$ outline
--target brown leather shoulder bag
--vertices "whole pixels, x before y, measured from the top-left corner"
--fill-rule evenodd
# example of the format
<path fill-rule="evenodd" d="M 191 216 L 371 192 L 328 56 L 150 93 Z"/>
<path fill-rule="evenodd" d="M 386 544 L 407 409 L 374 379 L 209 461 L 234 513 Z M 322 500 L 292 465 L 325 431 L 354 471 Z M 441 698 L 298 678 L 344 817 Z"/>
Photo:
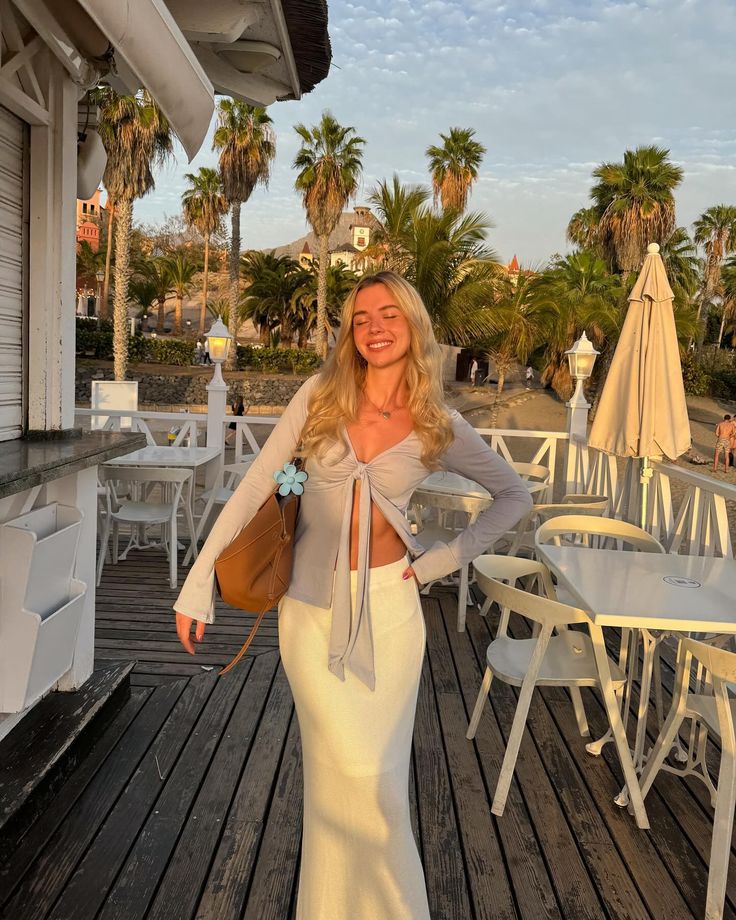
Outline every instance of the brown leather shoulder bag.
<path fill-rule="evenodd" d="M 274 607 L 288 590 L 292 572 L 294 539 L 300 501 L 299 495 L 292 492 L 284 496 L 274 493 L 262 505 L 251 520 L 217 558 L 214 566 L 216 587 L 221 598 L 228 604 L 239 609 L 257 613 L 256 621 L 240 651 L 219 674 L 224 675 L 242 658 L 251 643 L 266 612 Z"/>

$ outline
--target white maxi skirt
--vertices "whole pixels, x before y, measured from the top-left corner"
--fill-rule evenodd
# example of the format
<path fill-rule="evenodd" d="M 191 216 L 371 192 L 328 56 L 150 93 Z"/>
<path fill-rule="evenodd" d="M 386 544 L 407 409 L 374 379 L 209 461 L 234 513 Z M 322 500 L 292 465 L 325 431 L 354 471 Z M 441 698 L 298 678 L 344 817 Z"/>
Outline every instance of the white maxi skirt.
<path fill-rule="evenodd" d="M 400 577 L 409 562 L 405 559 L 369 570 L 369 602 L 374 645 L 375 691 L 371 691 L 346 666 L 344 683 L 327 669 L 331 611 L 286 597 L 279 604 L 279 647 L 294 699 L 302 743 L 304 778 L 304 807 L 302 850 L 296 918 L 304 920 L 430 920 L 425 880 L 410 820 L 409 783 L 410 756 L 419 682 L 425 649 L 426 631 L 416 582 Z M 355 594 L 356 572 L 352 573 L 352 587 Z"/>

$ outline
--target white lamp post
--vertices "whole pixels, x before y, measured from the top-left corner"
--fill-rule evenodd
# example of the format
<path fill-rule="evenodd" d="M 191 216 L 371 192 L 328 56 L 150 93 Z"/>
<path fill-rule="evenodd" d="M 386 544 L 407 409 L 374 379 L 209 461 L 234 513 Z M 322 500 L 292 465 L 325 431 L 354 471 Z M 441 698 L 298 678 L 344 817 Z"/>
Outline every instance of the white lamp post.
<path fill-rule="evenodd" d="M 206 335 L 210 357 L 214 365 L 213 378 L 207 386 L 208 400 L 207 446 L 217 446 L 221 451 L 224 445 L 224 425 L 227 396 L 227 387 L 221 372 L 221 365 L 226 360 L 232 337 L 226 326 L 218 316 Z"/>
<path fill-rule="evenodd" d="M 104 280 L 105 272 L 101 269 L 96 272 L 95 276 L 97 282 L 96 305 L 95 314 L 99 318 L 101 310 L 101 286 Z"/>
<path fill-rule="evenodd" d="M 588 412 L 591 407 L 585 398 L 583 391 L 584 381 L 591 376 L 598 353 L 583 330 L 582 335 L 566 353 L 571 375 L 576 384 L 574 392 L 567 404 L 567 428 L 569 436 L 566 470 L 566 492 L 570 493 L 576 491 L 577 484 L 581 478 L 580 458 L 587 443 L 587 428 Z"/>

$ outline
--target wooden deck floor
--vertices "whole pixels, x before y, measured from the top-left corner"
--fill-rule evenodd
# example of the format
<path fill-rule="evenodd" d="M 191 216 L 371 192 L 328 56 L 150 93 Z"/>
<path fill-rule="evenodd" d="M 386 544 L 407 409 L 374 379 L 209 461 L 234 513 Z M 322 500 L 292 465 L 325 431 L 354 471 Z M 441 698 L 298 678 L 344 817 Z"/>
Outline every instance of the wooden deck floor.
<path fill-rule="evenodd" d="M 301 770 L 298 725 L 277 648 L 275 615 L 265 626 L 252 653 L 227 679 L 217 680 L 216 668 L 238 649 L 244 630 L 240 616 L 223 613 L 194 660 L 179 649 L 172 629 L 171 600 L 161 557 L 137 554 L 115 568 L 107 567 L 98 596 L 98 662 L 137 659 L 131 694 L 60 789 L 50 806 L 20 835 L 0 872 L 0 916 L 19 920 L 113 920 L 201 918 L 207 920 L 293 918 L 301 828 Z M 423 601 L 429 640 L 418 704 L 410 786 L 413 822 L 425 869 L 433 920 L 504 918 L 667 918 L 702 917 L 712 820 L 703 785 L 662 774 L 647 801 L 653 831 L 639 832 L 630 816 L 612 803 L 622 779 L 610 744 L 598 759 L 587 756 L 565 691 L 548 690 L 535 695 L 506 811 L 500 820 L 490 815 L 490 803 L 514 710 L 516 693 L 498 682 L 474 743 L 463 737 L 480 680 L 485 649 L 496 620 L 469 611 L 466 633 L 456 633 L 453 596 L 439 593 Z M 593 692 L 583 692 L 594 734 L 604 730 L 604 713 Z M 734 874 L 724 917 L 736 917 L 736 878 Z"/>

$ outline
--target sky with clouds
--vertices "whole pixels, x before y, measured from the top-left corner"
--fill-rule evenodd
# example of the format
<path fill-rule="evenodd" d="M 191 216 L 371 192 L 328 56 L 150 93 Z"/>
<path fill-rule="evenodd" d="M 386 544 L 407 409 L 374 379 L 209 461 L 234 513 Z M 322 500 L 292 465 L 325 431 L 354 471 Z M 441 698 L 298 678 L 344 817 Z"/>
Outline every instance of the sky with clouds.
<path fill-rule="evenodd" d="M 556 0 L 372 0 L 368 3 L 328 0 L 334 64 L 327 79 L 301 100 L 274 104 L 270 110 L 277 133 L 277 156 L 268 190 L 257 190 L 242 210 L 243 247 L 265 248 L 295 240 L 307 230 L 291 166 L 298 144 L 294 123 L 314 124 L 326 108 L 365 138 L 364 175 L 358 203 L 376 180 L 397 172 L 404 182 L 427 182 L 425 150 L 452 126 L 473 127 L 487 151 L 469 206 L 490 216 L 494 225 L 488 240 L 505 261 L 516 253 L 523 265 L 540 265 L 554 252 L 565 250 L 565 228 L 570 215 L 587 202 L 591 171 L 601 161 L 620 160 L 625 149 L 652 142 L 670 149 L 672 159 L 685 169 L 685 178 L 677 194 L 678 222 L 689 226 L 707 206 L 736 202 L 736 5 L 732 0 L 650 0 L 643 2 Z M 186 172 L 217 163 L 211 148 L 212 127 L 201 151 L 190 165 L 179 146 L 176 163 L 162 169 L 154 192 L 136 204 L 135 217 L 149 223 L 178 212 Z"/>

